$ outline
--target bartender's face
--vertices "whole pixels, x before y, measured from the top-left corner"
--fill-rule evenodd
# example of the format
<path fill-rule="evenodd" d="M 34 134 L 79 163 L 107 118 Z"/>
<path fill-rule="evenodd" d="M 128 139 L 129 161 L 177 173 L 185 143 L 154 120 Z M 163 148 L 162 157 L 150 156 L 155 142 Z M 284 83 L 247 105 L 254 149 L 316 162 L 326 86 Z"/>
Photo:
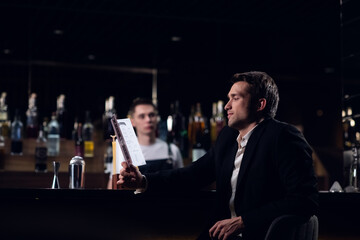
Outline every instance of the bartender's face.
<path fill-rule="evenodd" d="M 251 117 L 250 114 L 250 109 L 251 95 L 248 90 L 250 86 L 246 81 L 240 81 L 233 84 L 228 94 L 228 99 L 229 99 L 228 103 L 224 107 L 227 112 L 228 121 L 228 125 L 233 128 L 239 130 L 246 128 L 250 122 Z"/>
<path fill-rule="evenodd" d="M 136 106 L 133 114 L 131 119 L 132 125 L 136 128 L 137 134 L 147 135 L 155 133 L 157 124 L 157 115 L 156 111 L 152 105 L 145 104 L 141 104 Z"/>

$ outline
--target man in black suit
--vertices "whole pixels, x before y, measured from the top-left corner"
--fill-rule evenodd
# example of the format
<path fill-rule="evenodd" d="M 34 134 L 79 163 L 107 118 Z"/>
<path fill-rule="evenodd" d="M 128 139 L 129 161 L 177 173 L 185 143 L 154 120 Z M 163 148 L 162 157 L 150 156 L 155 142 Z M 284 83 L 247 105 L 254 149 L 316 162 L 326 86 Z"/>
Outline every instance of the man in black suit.
<path fill-rule="evenodd" d="M 280 122 L 274 119 L 279 99 L 278 89 L 272 78 L 264 72 L 248 72 L 234 75 L 232 79 L 233 84 L 228 94 L 229 101 L 225 106 L 228 119 L 228 126 L 223 128 L 217 139 L 216 144 L 201 158 L 187 167 L 144 176 L 133 166 L 127 167 L 125 163 L 118 182 L 121 188 L 130 189 L 142 189 L 148 191 L 163 189 L 196 189 L 206 186 L 216 180 L 217 204 L 217 209 L 214 220 L 206 233 L 200 236 L 201 239 L 263 239 L 270 224 L 277 217 L 284 214 L 293 214 L 308 217 L 317 212 L 318 200 L 317 183 L 312 164 L 311 149 L 301 133 L 294 127 L 288 124 Z"/>

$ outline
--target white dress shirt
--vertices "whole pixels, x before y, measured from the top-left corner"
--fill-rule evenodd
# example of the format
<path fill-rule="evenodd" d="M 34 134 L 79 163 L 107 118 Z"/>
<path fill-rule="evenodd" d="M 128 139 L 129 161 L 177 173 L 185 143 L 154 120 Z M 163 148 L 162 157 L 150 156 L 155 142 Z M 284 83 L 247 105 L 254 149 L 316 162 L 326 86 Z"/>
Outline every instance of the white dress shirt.
<path fill-rule="evenodd" d="M 235 158 L 233 170 L 231 178 L 231 182 L 232 194 L 229 202 L 229 206 L 231 214 L 231 218 L 237 217 L 235 210 L 234 202 L 236 190 L 238 176 L 240 169 L 241 164 L 245 150 L 246 145 L 253 131 L 256 127 L 257 125 L 249 131 L 245 136 L 240 139 L 240 132 L 237 138 L 238 145 L 238 149 Z"/>

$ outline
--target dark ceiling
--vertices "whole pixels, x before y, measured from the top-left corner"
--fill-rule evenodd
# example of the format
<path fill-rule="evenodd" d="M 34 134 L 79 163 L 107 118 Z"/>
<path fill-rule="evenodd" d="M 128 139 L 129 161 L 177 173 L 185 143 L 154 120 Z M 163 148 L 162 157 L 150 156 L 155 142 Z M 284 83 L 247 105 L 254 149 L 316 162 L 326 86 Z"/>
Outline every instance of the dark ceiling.
<path fill-rule="evenodd" d="M 76 1 L 60 0 L 41 0 L 17 1 L 7 0 L 0 2 L 0 27 L 2 36 L 0 40 L 0 61 L 32 62 L 36 64 L 87 64 L 101 66 L 123 66 L 151 68 L 156 67 L 166 68 L 175 66 L 180 63 L 193 64 L 240 64 L 251 67 L 253 66 L 273 68 L 315 71 L 322 71 L 327 68 L 335 68 L 339 54 L 339 1 L 329 0 L 306 1 L 302 0 L 283 1 L 279 0 L 267 1 L 262 0 L 246 1 L 233 0 L 229 1 L 202 0 L 196 1 L 128 1 L 106 0 L 80 0 Z"/>

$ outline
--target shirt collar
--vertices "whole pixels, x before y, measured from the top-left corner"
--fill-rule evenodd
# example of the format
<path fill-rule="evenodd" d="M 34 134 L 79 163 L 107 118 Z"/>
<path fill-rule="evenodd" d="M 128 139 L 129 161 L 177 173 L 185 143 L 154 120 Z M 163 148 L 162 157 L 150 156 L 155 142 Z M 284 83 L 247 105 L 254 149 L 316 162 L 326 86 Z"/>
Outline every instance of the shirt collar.
<path fill-rule="evenodd" d="M 240 132 L 236 140 L 238 143 L 238 148 L 244 148 L 246 145 L 251 135 L 254 130 L 258 125 L 257 123 L 244 137 L 240 138 Z"/>

